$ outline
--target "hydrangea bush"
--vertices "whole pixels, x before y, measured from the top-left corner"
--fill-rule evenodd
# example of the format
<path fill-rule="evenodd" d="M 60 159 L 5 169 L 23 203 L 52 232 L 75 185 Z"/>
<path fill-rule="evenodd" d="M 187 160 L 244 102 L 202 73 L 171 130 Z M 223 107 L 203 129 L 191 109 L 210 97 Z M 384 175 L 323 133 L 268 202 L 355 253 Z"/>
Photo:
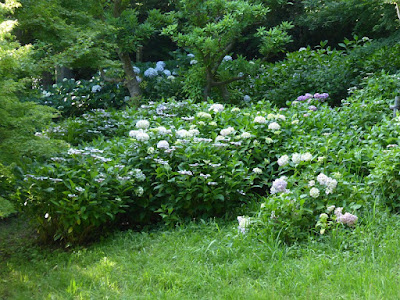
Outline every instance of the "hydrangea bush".
<path fill-rule="evenodd" d="M 376 115 L 375 110 L 390 115 L 389 99 L 373 101 L 371 97 L 364 98 L 359 95 L 375 94 L 375 86 L 368 78 L 364 90 L 355 90 L 342 107 L 331 108 L 327 103 L 329 95 L 323 92 L 300 95 L 287 102 L 287 107 L 278 109 L 266 101 L 257 102 L 250 107 L 240 108 L 222 103 L 183 101 L 150 102 L 135 110 L 130 108 L 120 111 L 90 111 L 81 117 L 58 124 L 57 130 L 51 129 L 46 133 L 48 137 L 63 137 L 72 145 L 68 153 L 63 153 L 26 174 L 25 187 L 19 192 L 31 201 L 21 197 L 21 205 L 36 218 L 44 235 L 79 242 L 102 228 L 122 222 L 141 225 L 161 221 L 173 225 L 178 221 L 219 216 L 232 213 L 249 214 L 248 204 L 260 199 L 259 210 L 253 217 L 239 220 L 239 232 L 254 233 L 260 238 L 271 232 L 288 242 L 305 238 L 310 234 L 326 234 L 334 227 L 352 228 L 362 221 L 363 212 L 376 207 L 378 203 L 397 209 L 395 200 L 386 202 L 385 198 L 394 200 L 396 178 L 395 168 L 382 167 L 384 161 L 395 165 L 397 139 L 389 147 L 373 136 L 379 126 L 389 136 L 388 119 Z M 393 183 L 393 189 L 382 190 L 386 179 Z M 388 87 L 386 94 L 388 99 L 396 90 Z M 386 75 L 373 80 L 385 80 Z M 331 207 L 342 208 L 335 212 Z"/>
<path fill-rule="evenodd" d="M 63 117 L 79 116 L 93 109 L 120 108 L 124 106 L 129 99 L 129 94 L 126 88 L 121 84 L 117 84 L 104 81 L 98 74 L 89 80 L 82 80 L 68 79 L 64 78 L 62 82 L 55 84 L 45 90 L 43 88 L 39 89 L 40 95 L 38 98 L 34 99 L 38 103 L 56 108 L 60 112 Z"/>

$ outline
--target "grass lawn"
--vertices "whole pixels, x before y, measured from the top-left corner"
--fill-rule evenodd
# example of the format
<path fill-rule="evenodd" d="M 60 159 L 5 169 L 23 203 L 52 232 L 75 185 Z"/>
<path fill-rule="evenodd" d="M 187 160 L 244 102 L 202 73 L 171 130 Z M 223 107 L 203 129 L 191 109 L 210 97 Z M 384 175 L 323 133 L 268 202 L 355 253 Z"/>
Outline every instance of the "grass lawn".
<path fill-rule="evenodd" d="M 129 231 L 118 233 L 86 248 L 78 248 L 67 250 L 41 247 L 35 244 L 33 239 L 34 233 L 22 219 L 15 218 L 0 222 L 0 299 L 288 299 L 400 299 L 400 226 L 400 220 L 396 217 L 384 217 L 373 225 L 361 225 L 351 233 L 338 232 L 320 241 L 311 240 L 303 244 L 288 247 L 274 241 L 262 242 L 250 236 L 237 235 L 236 223 L 224 224 L 213 221 L 201 224 L 191 224 L 168 231 L 156 231 L 144 233 Z"/>

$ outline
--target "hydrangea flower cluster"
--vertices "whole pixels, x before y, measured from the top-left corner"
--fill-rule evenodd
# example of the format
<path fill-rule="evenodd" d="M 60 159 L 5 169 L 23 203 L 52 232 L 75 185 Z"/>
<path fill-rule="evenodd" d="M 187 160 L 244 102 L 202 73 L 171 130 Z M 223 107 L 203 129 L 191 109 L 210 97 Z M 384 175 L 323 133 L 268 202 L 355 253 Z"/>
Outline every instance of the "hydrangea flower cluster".
<path fill-rule="evenodd" d="M 314 99 L 322 101 L 328 98 L 329 96 L 329 94 L 328 93 L 324 93 L 320 94 L 321 93 L 316 93 L 313 95 L 309 93 L 305 93 L 307 94 L 298 97 L 297 100 L 298 101 L 306 101 L 310 99 Z"/>
<path fill-rule="evenodd" d="M 169 145 L 168 141 L 164 140 L 162 140 L 157 143 L 157 148 L 160 149 L 169 149 Z"/>
<path fill-rule="evenodd" d="M 209 111 L 218 112 L 222 112 L 224 110 L 224 106 L 221 104 L 214 104 L 210 106 Z"/>
<path fill-rule="evenodd" d="M 337 186 L 337 180 L 327 176 L 325 174 L 321 173 L 317 176 L 317 180 L 321 186 L 326 186 L 326 188 L 325 192 L 327 195 L 333 193 L 334 190 Z"/>
<path fill-rule="evenodd" d="M 289 157 L 288 155 L 285 155 L 281 156 L 278 160 L 278 162 L 277 160 L 279 166 L 283 166 L 289 163 Z"/>
<path fill-rule="evenodd" d="M 232 127 L 228 127 L 228 128 L 223 129 L 220 131 L 220 135 L 223 136 L 225 136 L 233 134 L 235 131 L 236 130 Z"/>
<path fill-rule="evenodd" d="M 282 192 L 288 192 L 287 188 L 286 190 L 287 185 L 286 176 L 285 178 L 284 176 L 280 178 L 275 180 L 272 184 L 272 186 L 270 190 L 271 194 L 274 194 Z"/>
<path fill-rule="evenodd" d="M 354 215 L 347 212 L 345 214 L 341 213 L 343 212 L 343 207 L 337 207 L 334 212 L 334 213 L 336 217 L 336 221 L 345 225 L 352 226 L 353 226 L 357 223 L 358 217 Z"/>
<path fill-rule="evenodd" d="M 101 86 L 99 85 L 94 85 L 92 88 L 92 93 L 100 92 L 101 90 Z"/>
<path fill-rule="evenodd" d="M 150 124 L 150 122 L 146 120 L 139 120 L 138 122 L 137 120 L 136 127 L 140 129 L 145 129 L 149 128 Z"/>
<path fill-rule="evenodd" d="M 153 78 L 151 77 L 156 77 L 158 74 L 157 70 L 153 68 L 147 68 L 149 69 L 145 70 L 144 75 L 146 77 Z"/>
<path fill-rule="evenodd" d="M 212 119 L 212 118 L 211 114 L 204 112 L 198 112 L 196 115 L 197 117 L 207 119 Z"/>
<path fill-rule="evenodd" d="M 268 125 L 268 129 L 276 131 L 274 130 L 278 130 L 282 127 L 278 124 L 279 123 L 273 122 Z"/>
<path fill-rule="evenodd" d="M 262 116 L 256 116 L 253 122 L 259 124 L 264 124 L 266 123 L 266 119 Z"/>
<path fill-rule="evenodd" d="M 247 218 L 243 216 L 239 216 L 238 215 L 237 220 L 239 224 L 238 229 L 242 234 L 245 234 L 247 231 L 250 225 L 250 218 Z"/>
<path fill-rule="evenodd" d="M 228 61 L 232 61 L 232 57 L 228 55 L 226 55 L 223 59 L 223 61 L 227 62 Z"/>

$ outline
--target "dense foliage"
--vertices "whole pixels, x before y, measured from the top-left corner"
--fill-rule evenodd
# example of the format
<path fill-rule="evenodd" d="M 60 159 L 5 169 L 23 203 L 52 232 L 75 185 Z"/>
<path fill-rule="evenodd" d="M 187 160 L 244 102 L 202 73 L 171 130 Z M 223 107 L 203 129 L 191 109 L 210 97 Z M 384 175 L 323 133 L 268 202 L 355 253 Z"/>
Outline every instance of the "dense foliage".
<path fill-rule="evenodd" d="M 109 229 L 125 226 L 142 228 L 147 225 L 161 222 L 169 226 L 190 220 L 225 216 L 239 221 L 239 232 L 253 235 L 260 239 L 271 235 L 289 243 L 315 235 L 327 234 L 334 229 L 350 231 L 369 213 L 378 209 L 397 212 L 400 206 L 396 197 L 399 181 L 397 169 L 399 156 L 397 130 L 398 118 L 392 118 L 389 106 L 399 91 L 400 62 L 395 3 L 378 3 L 372 0 L 354 4 L 357 12 L 366 11 L 355 21 L 345 8 L 355 1 L 301 1 L 290 7 L 289 1 L 173 1 L 167 5 L 154 2 L 108 1 L 54 1 L 46 7 L 46 1 L 35 2 L 24 0 L 16 15 L 21 18 L 20 31 L 12 31 L 16 23 L 10 20 L 10 13 L 20 6 L 16 1 L 1 2 L 0 64 L 0 218 L 7 216 L 17 206 L 31 219 L 44 240 L 56 240 L 68 243 L 82 243 L 95 238 Z M 321 25 L 336 41 L 321 41 L 317 47 L 304 43 L 300 49 L 281 56 L 282 49 L 306 27 L 313 29 Z M 144 48 L 159 32 L 172 38 L 169 43 L 179 48 L 175 52 L 160 53 L 159 57 L 170 57 L 167 61 L 142 62 Z M 63 66 L 73 68 L 90 79 L 72 78 L 41 86 L 44 79 Z M 383 39 L 354 36 L 351 40 L 332 32 L 331 26 L 343 18 L 352 26 L 352 33 L 370 32 Z M 368 16 L 378 16 L 374 22 L 366 22 Z M 284 11 L 293 11 L 292 15 L 284 17 Z M 242 48 L 247 42 L 249 46 L 248 52 Z"/>

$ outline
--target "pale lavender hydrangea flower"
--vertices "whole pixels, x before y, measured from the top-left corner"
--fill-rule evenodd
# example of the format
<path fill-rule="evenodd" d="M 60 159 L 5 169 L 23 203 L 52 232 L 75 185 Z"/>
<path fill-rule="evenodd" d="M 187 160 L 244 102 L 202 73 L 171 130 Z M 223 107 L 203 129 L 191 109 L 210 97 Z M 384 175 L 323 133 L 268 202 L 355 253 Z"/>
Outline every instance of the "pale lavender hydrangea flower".
<path fill-rule="evenodd" d="M 282 192 L 285 192 L 289 191 L 286 189 L 288 183 L 287 183 L 286 179 L 281 177 L 281 178 L 275 180 L 272 184 L 272 186 L 270 190 L 271 194 L 274 194 Z"/>
<path fill-rule="evenodd" d="M 350 226 L 354 226 L 356 223 L 358 219 L 358 217 L 354 215 L 347 212 L 345 214 L 341 214 L 341 215 L 337 217 L 337 222 Z"/>

